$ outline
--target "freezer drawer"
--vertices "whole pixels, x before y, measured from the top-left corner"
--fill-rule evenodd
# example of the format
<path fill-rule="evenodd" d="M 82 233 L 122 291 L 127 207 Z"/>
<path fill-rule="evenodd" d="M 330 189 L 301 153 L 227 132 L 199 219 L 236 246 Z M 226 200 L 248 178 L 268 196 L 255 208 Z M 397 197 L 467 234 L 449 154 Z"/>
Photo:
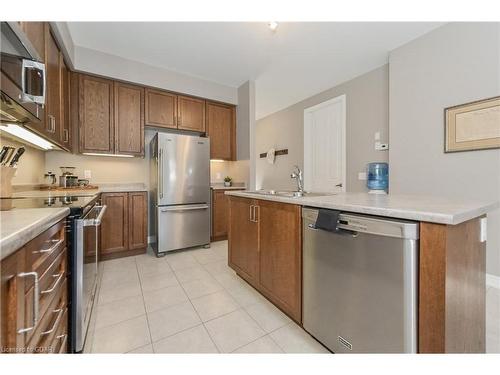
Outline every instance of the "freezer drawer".
<path fill-rule="evenodd" d="M 158 217 L 157 228 L 157 253 L 162 253 L 174 250 L 209 244 L 210 240 L 210 212 L 208 204 L 196 204 L 194 205 L 179 205 L 158 207 L 157 212 Z"/>
<path fill-rule="evenodd" d="M 387 220 L 376 217 L 348 214 L 340 214 L 339 231 L 333 232 L 317 229 L 315 225 L 318 210 L 303 208 L 303 327 L 332 351 L 338 353 L 414 353 L 417 349 L 417 307 L 418 223 L 396 220 Z"/>

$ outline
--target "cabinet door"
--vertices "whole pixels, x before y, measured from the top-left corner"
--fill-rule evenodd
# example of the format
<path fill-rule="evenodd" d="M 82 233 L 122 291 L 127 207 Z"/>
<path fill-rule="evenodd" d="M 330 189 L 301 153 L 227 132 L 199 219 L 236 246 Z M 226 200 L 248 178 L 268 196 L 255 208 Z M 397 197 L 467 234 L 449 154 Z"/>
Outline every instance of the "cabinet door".
<path fill-rule="evenodd" d="M 81 74 L 79 81 L 79 134 L 80 152 L 109 153 L 114 153 L 114 133 L 113 110 L 113 81 L 96 77 Z"/>
<path fill-rule="evenodd" d="M 102 204 L 106 205 L 107 209 L 103 217 L 101 225 L 101 254 L 106 255 L 128 250 L 128 232 L 129 228 L 128 223 L 129 214 L 128 197 L 128 193 L 103 193 L 101 196 Z"/>
<path fill-rule="evenodd" d="M 147 192 L 131 192 L 128 197 L 129 213 L 129 230 L 128 232 L 129 242 L 128 246 L 129 250 L 140 249 L 147 249 Z"/>
<path fill-rule="evenodd" d="M 61 143 L 67 150 L 72 151 L 72 135 L 70 123 L 70 77 L 68 68 L 64 62 L 62 53 L 60 53 L 61 84 L 61 98 L 60 102 L 61 114 L 61 133 L 60 135 Z"/>
<path fill-rule="evenodd" d="M 229 197 L 229 222 L 228 241 L 229 249 L 229 266 L 237 272 L 249 282 L 255 286 L 258 286 L 259 274 L 259 252 L 258 229 L 258 224 L 251 220 L 252 216 L 252 209 L 254 205 L 254 200 L 235 197 Z"/>
<path fill-rule="evenodd" d="M 46 88 L 47 90 L 46 95 L 45 126 L 43 133 L 58 144 L 60 142 L 61 126 L 61 110 L 60 106 L 61 94 L 61 81 L 60 58 L 60 52 L 56 43 L 50 31 L 50 27 L 47 23 L 45 35 L 46 41 L 46 48 L 45 52 L 46 58 Z"/>
<path fill-rule="evenodd" d="M 223 239 L 227 237 L 228 223 L 228 217 L 229 201 L 228 196 L 224 195 L 224 190 L 213 190 L 212 195 L 212 236 L 214 240 L 219 240 Z"/>
<path fill-rule="evenodd" d="M 177 95 L 166 92 L 150 89 L 149 88 L 145 90 L 145 125 L 150 126 L 166 128 L 177 128 Z"/>
<path fill-rule="evenodd" d="M 194 131 L 199 132 L 205 132 L 205 100 L 195 98 L 182 96 L 177 96 L 178 104 L 178 129 Z"/>
<path fill-rule="evenodd" d="M 26 35 L 29 40 L 40 56 L 41 61 L 45 61 L 45 26 L 46 22 L 19 22 L 20 26 L 23 31 Z"/>
<path fill-rule="evenodd" d="M 207 133 L 210 138 L 210 158 L 212 159 L 235 160 L 235 111 L 234 107 L 215 103 L 207 102 L 206 106 L 207 126 Z"/>
<path fill-rule="evenodd" d="M 115 153 L 142 156 L 144 155 L 144 89 L 138 86 L 126 84 L 119 82 L 114 82 L 114 117 L 115 139 Z"/>
<path fill-rule="evenodd" d="M 301 321 L 301 228 L 301 217 L 300 206 L 266 201 L 258 201 L 258 210 L 257 219 L 259 223 L 260 257 L 260 276 L 259 281 L 261 290 L 277 305 L 297 321 Z"/>
<path fill-rule="evenodd" d="M 17 276 L 21 272 L 25 271 L 25 249 L 23 248 L 2 260 L 0 264 L 0 352 L 8 352 L 9 349 L 23 348 L 25 346 L 24 333 L 18 334 L 18 330 L 22 328 L 28 328 L 25 325 L 25 306 L 24 302 L 25 278 Z"/>

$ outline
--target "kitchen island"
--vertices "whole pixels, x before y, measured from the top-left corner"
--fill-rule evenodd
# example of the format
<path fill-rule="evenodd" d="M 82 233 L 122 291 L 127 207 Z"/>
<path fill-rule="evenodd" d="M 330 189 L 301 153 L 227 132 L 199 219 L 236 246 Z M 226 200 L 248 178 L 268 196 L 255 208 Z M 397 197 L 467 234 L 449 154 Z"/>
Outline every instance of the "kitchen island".
<path fill-rule="evenodd" d="M 486 240 L 485 236 L 486 214 L 499 206 L 498 202 L 464 202 L 447 199 L 400 195 L 376 195 L 357 193 L 345 193 L 334 195 L 294 197 L 266 192 L 228 191 L 230 197 L 229 212 L 229 264 L 237 273 L 298 323 L 302 325 L 302 207 L 326 208 L 351 213 L 375 215 L 380 217 L 410 220 L 419 223 L 417 300 L 418 308 L 418 353 L 485 353 Z"/>

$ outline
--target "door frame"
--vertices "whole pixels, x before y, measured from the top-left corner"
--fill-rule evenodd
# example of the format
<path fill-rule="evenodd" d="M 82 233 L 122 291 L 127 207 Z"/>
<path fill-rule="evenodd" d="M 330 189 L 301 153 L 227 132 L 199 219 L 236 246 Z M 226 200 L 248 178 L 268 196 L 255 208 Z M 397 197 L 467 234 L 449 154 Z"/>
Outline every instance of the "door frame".
<path fill-rule="evenodd" d="M 342 149 L 341 156 L 342 154 L 342 163 L 341 167 L 342 171 L 342 185 L 340 192 L 346 192 L 346 169 L 347 161 L 346 138 L 346 94 L 344 94 L 304 109 L 304 187 L 306 192 L 310 186 L 311 174 L 312 164 L 311 166 L 312 161 L 310 155 L 309 140 L 311 136 L 311 118 L 309 114 L 323 107 L 340 102 L 342 107 L 342 135 L 341 139 Z"/>

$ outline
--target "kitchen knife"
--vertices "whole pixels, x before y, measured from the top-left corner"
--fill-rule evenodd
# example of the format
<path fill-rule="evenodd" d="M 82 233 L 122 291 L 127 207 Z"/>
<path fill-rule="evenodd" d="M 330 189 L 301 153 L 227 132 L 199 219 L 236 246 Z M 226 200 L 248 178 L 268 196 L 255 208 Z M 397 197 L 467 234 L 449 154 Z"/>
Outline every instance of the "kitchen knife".
<path fill-rule="evenodd" d="M 8 146 L 7 145 L 8 149 L 5 155 L 1 164 L 2 165 L 7 165 L 13 154 L 15 149 L 16 148 Z"/>
<path fill-rule="evenodd" d="M 3 146 L 0 152 L 0 164 L 2 163 L 7 152 L 8 148 L 7 146 Z"/>
<path fill-rule="evenodd" d="M 16 166 L 19 161 L 20 157 L 24 154 L 25 150 L 25 148 L 24 147 L 20 147 L 15 154 L 10 162 L 9 166 L 12 167 Z"/>

